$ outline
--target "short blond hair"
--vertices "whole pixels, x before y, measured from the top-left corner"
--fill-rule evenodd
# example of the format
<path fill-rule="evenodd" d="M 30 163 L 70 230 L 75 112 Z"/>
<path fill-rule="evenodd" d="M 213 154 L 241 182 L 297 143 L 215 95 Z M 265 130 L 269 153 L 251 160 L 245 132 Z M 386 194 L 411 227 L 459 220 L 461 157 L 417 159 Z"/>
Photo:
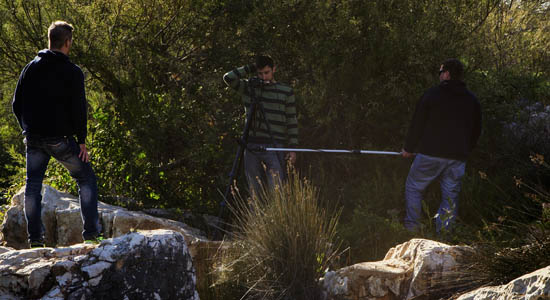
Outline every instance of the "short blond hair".
<path fill-rule="evenodd" d="M 72 25 L 67 22 L 63 21 L 55 21 L 49 26 L 48 33 L 48 37 L 50 45 L 50 48 L 59 49 L 63 47 L 64 43 L 68 40 L 72 40 L 72 33 L 74 29 Z"/>

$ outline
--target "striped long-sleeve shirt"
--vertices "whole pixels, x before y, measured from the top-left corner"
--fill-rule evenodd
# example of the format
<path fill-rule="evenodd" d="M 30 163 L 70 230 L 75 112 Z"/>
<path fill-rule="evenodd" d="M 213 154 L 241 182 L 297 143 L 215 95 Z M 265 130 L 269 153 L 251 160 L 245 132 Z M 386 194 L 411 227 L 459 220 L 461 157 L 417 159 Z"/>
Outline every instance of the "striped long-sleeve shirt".
<path fill-rule="evenodd" d="M 256 98 L 263 107 L 269 128 L 266 125 L 266 123 L 261 114 L 261 110 L 258 106 L 250 128 L 248 141 L 254 143 L 271 143 L 270 130 L 274 141 L 285 146 L 296 146 L 298 143 L 298 129 L 296 115 L 296 106 L 294 93 L 292 87 L 277 82 L 268 84 L 261 87 L 256 87 L 254 91 Z M 251 70 L 248 66 L 243 66 L 224 74 L 223 79 L 228 86 L 234 89 L 242 96 L 247 116 L 250 112 L 251 98 L 249 86 L 249 82 L 247 78 Z"/>

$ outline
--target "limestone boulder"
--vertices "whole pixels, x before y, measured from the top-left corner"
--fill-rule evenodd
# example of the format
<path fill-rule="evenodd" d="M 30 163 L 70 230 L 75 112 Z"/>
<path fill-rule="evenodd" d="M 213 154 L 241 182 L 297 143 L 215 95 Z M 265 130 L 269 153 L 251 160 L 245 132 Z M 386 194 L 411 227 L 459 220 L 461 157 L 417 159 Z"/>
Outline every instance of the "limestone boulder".
<path fill-rule="evenodd" d="M 464 294 L 457 298 L 457 300 L 473 300 L 496 299 L 516 300 L 525 299 L 550 299 L 550 265 L 534 272 L 527 274 L 516 279 L 507 284 L 499 286 L 484 287 Z"/>
<path fill-rule="evenodd" d="M 352 300 L 365 299 L 430 299 L 443 295 L 453 289 L 454 284 L 459 284 L 463 258 L 472 253 L 474 249 L 464 246 L 452 246 L 430 240 L 414 239 L 390 249 L 382 261 L 361 263 L 346 267 L 335 271 L 327 272 L 321 281 L 325 294 L 325 299 L 348 299 Z"/>
<path fill-rule="evenodd" d="M 72 195 L 58 191 L 45 184 L 42 191 L 43 198 L 42 203 L 42 218 L 45 228 L 45 241 L 47 246 L 67 246 L 83 242 L 82 237 L 82 222 L 80 212 L 80 206 L 78 198 Z M 204 241 L 208 241 L 202 232 L 181 222 L 154 217 L 138 211 L 129 211 L 123 208 L 99 202 L 98 207 L 101 222 L 105 237 L 117 237 L 136 230 L 168 229 L 179 232 L 184 235 L 187 242 L 193 252 L 194 245 Z M 2 242 L 5 246 L 17 249 L 28 248 L 26 229 L 26 220 L 24 214 L 24 190 L 22 190 L 12 198 L 11 205 L 7 211 L 2 226 Z"/>
<path fill-rule="evenodd" d="M 199 279 L 198 285 L 204 289 L 208 288 L 209 276 L 212 257 L 221 243 L 208 240 L 201 231 L 191 227 L 184 223 L 152 216 L 138 211 L 130 211 L 120 207 L 98 202 L 99 214 L 105 237 L 109 238 L 118 237 L 139 230 L 169 229 L 183 235 Z M 72 195 L 58 191 L 45 184 L 42 191 L 43 198 L 42 203 L 42 218 L 45 228 L 45 242 L 48 247 L 62 247 L 82 243 L 82 222 L 80 212 L 80 206 L 78 198 Z M 23 189 L 12 198 L 10 207 L 6 211 L 1 230 L 1 239 L 3 246 L 19 249 L 24 249 L 29 247 L 27 239 L 26 226 L 26 221 L 24 213 L 24 191 Z"/>
<path fill-rule="evenodd" d="M 196 278 L 190 254 L 185 242 L 185 237 L 179 232 L 169 230 L 136 231 L 113 239 L 104 240 L 98 245 L 77 244 L 69 247 L 17 250 L 13 249 L 0 254 L 0 299 L 99 299 L 200 299 L 196 290 Z"/>

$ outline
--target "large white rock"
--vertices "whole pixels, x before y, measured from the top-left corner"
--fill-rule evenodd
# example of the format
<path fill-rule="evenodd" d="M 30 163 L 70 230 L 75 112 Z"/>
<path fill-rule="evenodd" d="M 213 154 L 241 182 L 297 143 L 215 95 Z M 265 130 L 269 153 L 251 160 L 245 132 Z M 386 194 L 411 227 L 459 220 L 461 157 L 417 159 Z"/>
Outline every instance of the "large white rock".
<path fill-rule="evenodd" d="M 82 242 L 82 221 L 80 213 L 80 206 L 78 198 L 72 195 L 58 191 L 47 185 L 43 185 L 42 218 L 45 228 L 45 241 L 48 246 L 67 246 Z M 127 210 L 123 208 L 98 202 L 98 210 L 105 237 L 116 237 L 137 230 L 169 229 L 182 233 L 185 237 L 188 244 L 192 249 L 194 244 L 207 240 L 200 231 L 180 222 L 150 216 L 141 212 Z M 6 214 L 2 227 L 2 240 L 5 246 L 17 249 L 28 248 L 26 228 L 26 220 L 24 214 L 24 191 L 23 189 L 12 198 L 11 205 Z"/>
<path fill-rule="evenodd" d="M 0 299 L 85 299 L 182 299 L 199 300 L 196 288 L 196 278 L 189 252 L 182 234 L 168 230 L 154 230 L 133 232 L 114 239 L 107 239 L 99 245 L 78 244 L 63 248 L 47 248 L 23 250 L 8 250 L 0 255 Z"/>
<path fill-rule="evenodd" d="M 129 211 L 123 208 L 99 202 L 98 206 L 100 221 L 103 227 L 105 237 L 118 237 L 137 230 L 144 230 L 167 229 L 181 233 L 184 237 L 194 264 L 197 276 L 199 280 L 198 285 L 201 289 L 208 289 L 209 283 L 208 277 L 211 272 L 212 256 L 216 254 L 221 243 L 210 241 L 202 235 L 200 231 L 181 222 L 155 217 L 136 211 Z M 45 235 L 46 245 L 52 247 L 62 247 L 82 243 L 82 223 L 78 198 L 72 195 L 58 191 L 45 184 L 42 191 L 43 198 L 42 203 L 42 219 L 46 230 Z M 24 188 L 12 198 L 11 205 L 5 215 L 1 231 L 1 239 L 4 246 L 19 249 L 28 248 L 26 225 L 26 220 L 24 214 Z M 0 254 L 4 250 L 0 247 Z"/>
<path fill-rule="evenodd" d="M 460 266 L 460 262 L 463 256 L 473 251 L 470 247 L 462 246 L 451 246 L 430 240 L 414 239 L 390 249 L 382 261 L 361 263 L 346 267 L 336 271 L 328 272 L 322 280 L 327 299 L 412 299 L 416 297 L 428 297 L 442 292 L 442 289 L 452 289 L 452 284 L 456 281 Z"/>
<path fill-rule="evenodd" d="M 527 300 L 532 299 L 550 299 L 550 265 L 534 272 L 527 274 L 516 279 L 507 284 L 499 286 L 484 287 L 464 294 L 457 298 L 457 300 L 483 300 L 487 299 L 502 300 L 518 300 L 523 299 Z"/>

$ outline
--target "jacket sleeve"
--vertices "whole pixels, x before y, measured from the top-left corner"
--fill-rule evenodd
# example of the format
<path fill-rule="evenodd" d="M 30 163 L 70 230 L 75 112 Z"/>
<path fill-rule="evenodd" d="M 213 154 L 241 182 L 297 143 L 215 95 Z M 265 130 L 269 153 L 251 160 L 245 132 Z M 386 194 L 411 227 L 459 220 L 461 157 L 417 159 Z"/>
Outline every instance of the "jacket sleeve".
<path fill-rule="evenodd" d="M 73 92 L 71 102 L 71 110 L 73 125 L 76 135 L 78 144 L 85 144 L 87 133 L 87 105 L 85 91 L 84 79 L 84 75 L 78 66 L 74 73 L 75 81 L 73 87 Z"/>
<path fill-rule="evenodd" d="M 227 85 L 235 90 L 242 95 L 247 93 L 248 89 L 248 82 L 247 78 L 249 74 L 253 73 L 256 69 L 251 65 L 247 65 L 235 69 L 231 71 L 224 74 L 223 79 L 226 84 Z"/>
<path fill-rule="evenodd" d="M 21 128 L 23 129 L 23 122 L 22 118 L 23 108 L 23 82 L 26 71 L 28 67 L 28 66 L 23 69 L 23 70 L 17 83 L 12 102 L 12 109 L 15 116 Z"/>
<path fill-rule="evenodd" d="M 286 127 L 287 125 L 288 143 L 289 145 L 294 146 L 298 145 L 298 126 L 296 114 L 296 105 L 295 96 L 293 90 L 285 103 Z"/>
<path fill-rule="evenodd" d="M 425 93 L 418 103 L 415 110 L 404 146 L 404 150 L 408 152 L 412 153 L 416 151 L 423 134 L 426 123 L 426 119 L 428 114 L 428 106 L 426 94 Z"/>

